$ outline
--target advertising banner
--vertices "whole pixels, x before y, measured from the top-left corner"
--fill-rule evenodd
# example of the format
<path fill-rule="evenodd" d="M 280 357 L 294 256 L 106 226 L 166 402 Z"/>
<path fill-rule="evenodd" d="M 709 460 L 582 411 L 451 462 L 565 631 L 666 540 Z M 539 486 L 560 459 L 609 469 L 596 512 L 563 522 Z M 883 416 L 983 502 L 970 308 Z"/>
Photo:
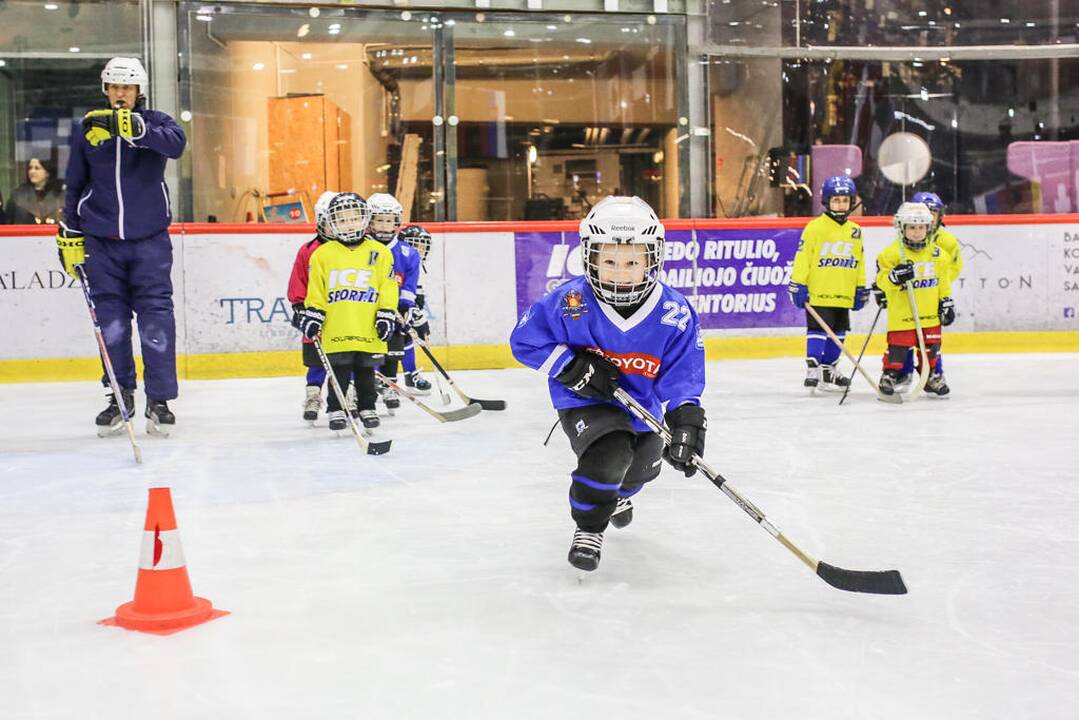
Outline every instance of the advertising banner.
<path fill-rule="evenodd" d="M 788 301 L 787 288 L 801 231 L 796 229 L 763 228 L 759 229 L 711 229 L 672 231 L 667 234 L 663 281 L 683 293 L 698 312 L 704 329 L 720 329 L 797 327 L 804 324 L 803 314 Z M 578 235 L 572 232 L 517 232 L 515 236 L 517 275 L 517 304 L 518 314 L 553 288 L 584 272 Z"/>

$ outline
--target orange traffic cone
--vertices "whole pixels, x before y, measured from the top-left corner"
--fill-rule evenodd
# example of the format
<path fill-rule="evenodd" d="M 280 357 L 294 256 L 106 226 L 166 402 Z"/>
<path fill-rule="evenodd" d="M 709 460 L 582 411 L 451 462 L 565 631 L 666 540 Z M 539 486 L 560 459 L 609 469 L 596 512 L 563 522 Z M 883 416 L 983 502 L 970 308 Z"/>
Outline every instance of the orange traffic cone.
<path fill-rule="evenodd" d="M 127 629 L 163 635 L 170 634 L 227 615 L 227 611 L 214 609 L 210 601 L 193 595 L 185 563 L 169 487 L 149 488 L 149 499 L 142 542 L 134 600 L 118 607 L 115 617 L 104 619 L 99 624 L 120 626 Z"/>

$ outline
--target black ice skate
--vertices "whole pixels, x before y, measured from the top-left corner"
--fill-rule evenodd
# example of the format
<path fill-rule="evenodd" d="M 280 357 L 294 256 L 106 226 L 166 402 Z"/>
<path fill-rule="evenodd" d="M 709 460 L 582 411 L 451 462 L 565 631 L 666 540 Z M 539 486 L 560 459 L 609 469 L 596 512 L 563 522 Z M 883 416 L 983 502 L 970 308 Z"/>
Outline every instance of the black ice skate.
<path fill-rule="evenodd" d="M 619 497 L 614 512 L 610 518 L 611 525 L 617 529 L 625 528 L 632 522 L 633 516 L 633 506 L 630 499 Z"/>
<path fill-rule="evenodd" d="M 121 432 L 123 428 L 123 418 L 113 392 L 109 391 L 105 393 L 109 405 L 96 416 L 95 423 L 99 437 L 106 437 Z M 129 418 L 134 416 L 134 390 L 121 389 L 121 393 Z"/>
<path fill-rule="evenodd" d="M 318 418 L 318 414 L 322 406 L 321 391 L 321 387 L 309 385 L 306 388 L 305 400 L 303 406 L 303 419 L 311 424 Z"/>
<path fill-rule="evenodd" d="M 148 399 L 144 415 L 147 419 L 146 432 L 151 435 L 161 437 L 168 437 L 175 424 L 175 416 L 169 409 L 166 401 L 159 400 Z"/>
<path fill-rule="evenodd" d="M 401 403 L 399 395 L 392 387 L 386 386 L 382 395 L 382 399 L 387 409 L 391 415 L 399 408 Z"/>
<path fill-rule="evenodd" d="M 882 394 L 890 396 L 896 393 L 896 385 L 899 378 L 899 373 L 894 370 L 885 370 L 882 374 L 879 384 L 879 388 Z"/>
<path fill-rule="evenodd" d="M 912 373 L 900 373 L 894 385 L 896 392 L 903 392 L 908 390 L 912 382 Z"/>
<path fill-rule="evenodd" d="M 328 413 L 329 428 L 331 431 L 338 432 L 344 431 L 348 427 L 348 422 L 346 416 L 345 411 L 341 410 L 335 410 Z"/>
<path fill-rule="evenodd" d="M 359 410 L 359 416 L 365 430 L 369 431 L 379 427 L 380 425 L 380 420 L 375 410 L 371 409 Z"/>
<path fill-rule="evenodd" d="M 422 396 L 426 396 L 430 394 L 432 386 L 430 382 L 423 378 L 419 371 L 414 371 L 410 373 L 405 372 L 405 385 L 413 390 L 415 395 Z"/>
<path fill-rule="evenodd" d="M 949 395 L 950 389 L 946 383 L 942 373 L 935 373 L 930 375 L 927 381 L 924 389 L 928 397 L 932 398 L 943 399 Z"/>
<path fill-rule="evenodd" d="M 579 528 L 575 530 L 568 558 L 570 564 L 581 570 L 590 572 L 598 568 L 603 538 L 603 533 L 586 532 Z"/>
<path fill-rule="evenodd" d="M 819 384 L 821 377 L 821 372 L 818 361 L 814 358 L 806 358 L 807 372 L 804 382 L 804 386 L 812 392 Z"/>
<path fill-rule="evenodd" d="M 832 392 L 840 392 L 850 385 L 850 379 L 839 373 L 834 365 L 821 365 L 820 389 Z"/>

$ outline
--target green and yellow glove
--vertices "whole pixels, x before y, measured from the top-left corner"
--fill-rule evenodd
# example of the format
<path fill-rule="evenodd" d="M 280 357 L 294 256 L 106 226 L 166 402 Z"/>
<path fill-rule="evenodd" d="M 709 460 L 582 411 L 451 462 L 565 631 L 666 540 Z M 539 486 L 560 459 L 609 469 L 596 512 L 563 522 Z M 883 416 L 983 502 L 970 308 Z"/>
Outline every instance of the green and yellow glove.
<path fill-rule="evenodd" d="M 70 229 L 61 222 L 56 237 L 56 241 L 61 262 L 65 271 L 73 278 L 77 279 L 75 266 L 83 264 L 86 260 L 84 235 L 79 231 Z"/>
<path fill-rule="evenodd" d="M 115 136 L 123 138 L 129 141 L 143 137 L 145 133 L 145 125 L 140 115 L 128 109 L 110 109 L 96 110 L 86 113 L 82 121 L 82 126 L 86 139 L 92 146 L 96 147 Z"/>

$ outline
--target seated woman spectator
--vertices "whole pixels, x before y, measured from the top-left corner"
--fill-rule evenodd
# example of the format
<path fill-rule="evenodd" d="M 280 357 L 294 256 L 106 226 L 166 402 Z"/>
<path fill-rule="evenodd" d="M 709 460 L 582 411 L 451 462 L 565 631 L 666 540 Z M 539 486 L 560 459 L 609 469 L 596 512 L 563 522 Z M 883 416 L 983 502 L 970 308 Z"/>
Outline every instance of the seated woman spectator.
<path fill-rule="evenodd" d="M 62 184 L 56 179 L 54 169 L 51 164 L 38 158 L 31 158 L 27 164 L 26 181 L 13 191 L 5 207 L 6 222 L 10 224 L 57 224 L 60 220 L 64 203 L 64 193 Z"/>

